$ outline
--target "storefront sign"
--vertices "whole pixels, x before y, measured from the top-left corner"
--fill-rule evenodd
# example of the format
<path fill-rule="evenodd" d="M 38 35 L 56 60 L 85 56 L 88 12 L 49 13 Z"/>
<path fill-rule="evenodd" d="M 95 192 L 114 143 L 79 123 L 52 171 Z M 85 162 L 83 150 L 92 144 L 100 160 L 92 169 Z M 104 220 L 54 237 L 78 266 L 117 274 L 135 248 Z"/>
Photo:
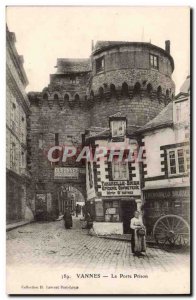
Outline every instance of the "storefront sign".
<path fill-rule="evenodd" d="M 130 196 L 141 195 L 140 184 L 139 186 L 139 181 L 111 181 L 107 182 L 102 182 L 102 196 Z"/>
<path fill-rule="evenodd" d="M 79 171 L 79 169 L 78 168 L 74 168 L 63 167 L 59 168 L 55 168 L 54 173 L 54 178 L 57 179 L 69 178 L 70 179 L 78 179 Z"/>
<path fill-rule="evenodd" d="M 147 199 L 151 200 L 156 199 L 164 199 L 175 198 L 179 198 L 190 197 L 190 191 L 189 189 L 175 188 L 177 189 L 168 190 L 170 189 L 164 190 L 165 189 L 156 191 L 155 190 L 151 191 L 145 191 L 145 198 L 147 201 Z"/>

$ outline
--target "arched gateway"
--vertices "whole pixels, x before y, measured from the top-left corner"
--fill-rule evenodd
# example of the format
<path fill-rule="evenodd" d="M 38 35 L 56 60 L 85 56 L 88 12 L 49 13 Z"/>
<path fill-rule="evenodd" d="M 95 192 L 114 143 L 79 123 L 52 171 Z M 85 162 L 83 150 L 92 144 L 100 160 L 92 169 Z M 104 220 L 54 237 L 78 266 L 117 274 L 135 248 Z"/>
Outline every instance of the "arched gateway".
<path fill-rule="evenodd" d="M 56 192 L 57 194 L 56 196 L 58 200 L 58 208 L 59 214 L 64 214 L 65 210 L 69 210 L 72 213 L 74 213 L 76 209 L 76 205 L 80 207 L 85 205 L 85 197 L 83 194 L 84 192 L 82 188 L 81 187 L 82 193 L 79 188 L 80 187 L 76 187 L 71 184 L 63 184 L 58 188 Z"/>

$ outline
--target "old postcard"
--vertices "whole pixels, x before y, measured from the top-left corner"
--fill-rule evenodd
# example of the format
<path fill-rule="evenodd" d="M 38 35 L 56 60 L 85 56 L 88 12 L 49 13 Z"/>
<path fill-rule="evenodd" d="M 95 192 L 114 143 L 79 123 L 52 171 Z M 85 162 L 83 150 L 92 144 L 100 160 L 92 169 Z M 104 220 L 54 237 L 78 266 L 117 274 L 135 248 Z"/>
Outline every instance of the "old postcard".
<path fill-rule="evenodd" d="M 6 174 L 7 189 L 6 210 L 7 294 L 49 294 L 86 295 L 190 294 L 190 251 L 191 243 L 190 230 L 191 226 L 190 211 L 190 81 L 190 7 L 130 7 L 8 6 L 6 12 Z"/>

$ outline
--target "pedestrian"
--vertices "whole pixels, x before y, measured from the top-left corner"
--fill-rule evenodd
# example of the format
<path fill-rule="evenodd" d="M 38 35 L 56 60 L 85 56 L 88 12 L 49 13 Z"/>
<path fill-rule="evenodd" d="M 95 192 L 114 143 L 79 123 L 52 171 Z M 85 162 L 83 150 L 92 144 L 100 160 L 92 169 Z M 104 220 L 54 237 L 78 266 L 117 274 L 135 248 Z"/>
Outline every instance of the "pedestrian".
<path fill-rule="evenodd" d="M 131 220 L 130 226 L 132 234 L 131 241 L 132 251 L 136 257 L 137 256 L 139 257 L 141 256 L 145 256 L 141 253 L 144 252 L 146 252 L 146 230 L 140 217 L 140 215 L 139 211 L 135 211 L 134 216 Z"/>
<path fill-rule="evenodd" d="M 66 229 L 70 229 L 72 226 L 73 225 L 72 216 L 69 210 L 66 209 L 63 217 L 64 221 L 64 224 Z"/>
<path fill-rule="evenodd" d="M 87 229 L 91 229 L 93 225 L 93 221 L 91 216 L 89 212 L 87 212 L 86 216 L 86 220 L 87 224 L 86 222 L 87 226 Z"/>
<path fill-rule="evenodd" d="M 78 215 L 80 212 L 80 207 L 77 203 L 76 208 L 76 217 L 78 217 Z"/>

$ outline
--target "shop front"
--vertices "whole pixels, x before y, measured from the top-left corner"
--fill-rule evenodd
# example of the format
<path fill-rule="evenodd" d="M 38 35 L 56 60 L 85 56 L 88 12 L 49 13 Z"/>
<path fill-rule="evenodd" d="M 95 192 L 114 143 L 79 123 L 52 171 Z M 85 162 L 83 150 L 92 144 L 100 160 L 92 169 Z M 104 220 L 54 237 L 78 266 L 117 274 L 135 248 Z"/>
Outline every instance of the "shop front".
<path fill-rule="evenodd" d="M 96 233 L 101 235 L 108 234 L 126 234 L 130 233 L 130 221 L 133 216 L 136 210 L 140 210 L 141 204 L 141 197 L 140 190 L 139 181 L 110 181 L 106 182 L 102 182 L 101 190 L 100 195 L 102 197 L 95 199 L 95 220 L 93 226 Z"/>

